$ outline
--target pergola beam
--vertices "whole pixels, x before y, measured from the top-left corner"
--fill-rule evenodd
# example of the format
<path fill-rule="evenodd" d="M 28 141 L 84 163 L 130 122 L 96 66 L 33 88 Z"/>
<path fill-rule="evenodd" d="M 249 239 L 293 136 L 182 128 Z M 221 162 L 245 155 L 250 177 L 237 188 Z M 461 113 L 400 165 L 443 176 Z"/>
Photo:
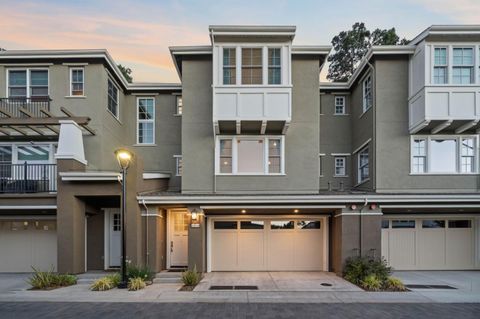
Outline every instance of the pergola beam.
<path fill-rule="evenodd" d="M 71 120 L 75 122 L 79 125 L 87 125 L 91 119 L 88 117 L 48 117 L 46 118 L 0 118 L 0 126 L 26 126 L 35 125 L 39 126 L 54 125 L 60 125 L 59 121 L 64 120 Z"/>
<path fill-rule="evenodd" d="M 479 121 L 480 120 L 475 120 L 468 122 L 457 128 L 455 131 L 456 134 L 460 134 L 473 127 L 477 125 Z"/>
<path fill-rule="evenodd" d="M 451 125 L 453 121 L 452 120 L 449 120 L 445 121 L 433 128 L 431 131 L 432 134 L 436 134 L 440 132 Z"/>

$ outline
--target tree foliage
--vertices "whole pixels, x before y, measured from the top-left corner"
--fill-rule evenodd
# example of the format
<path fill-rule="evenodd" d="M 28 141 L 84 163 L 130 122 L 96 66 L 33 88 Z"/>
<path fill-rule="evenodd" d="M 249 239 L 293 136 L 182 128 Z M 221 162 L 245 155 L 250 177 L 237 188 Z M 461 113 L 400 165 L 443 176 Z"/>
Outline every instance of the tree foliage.
<path fill-rule="evenodd" d="M 401 39 L 397 34 L 395 28 L 387 29 L 376 29 L 372 32 L 368 30 L 363 22 L 358 22 L 353 25 L 351 30 L 341 32 L 332 39 L 332 44 L 334 53 L 327 58 L 330 63 L 327 78 L 334 81 L 346 82 L 352 75 L 359 62 L 372 45 L 403 45 L 409 43 L 405 38 Z"/>
<path fill-rule="evenodd" d="M 132 71 L 131 69 L 120 64 L 117 65 L 121 72 L 128 82 L 129 83 L 131 83 L 133 79 L 133 77 L 131 75 Z"/>

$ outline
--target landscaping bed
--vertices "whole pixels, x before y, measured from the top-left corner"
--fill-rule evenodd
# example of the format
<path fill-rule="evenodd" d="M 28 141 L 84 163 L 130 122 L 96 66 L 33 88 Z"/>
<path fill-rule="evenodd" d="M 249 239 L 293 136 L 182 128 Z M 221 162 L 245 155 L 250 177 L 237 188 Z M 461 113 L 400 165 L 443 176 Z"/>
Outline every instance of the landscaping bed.
<path fill-rule="evenodd" d="M 135 291 L 143 289 L 148 285 L 151 285 L 153 282 L 154 272 L 150 270 L 147 266 L 137 266 L 129 264 L 127 266 L 127 275 L 128 285 L 127 287 L 129 291 Z M 90 288 L 93 291 L 106 291 L 118 287 L 121 281 L 121 277 L 119 273 L 115 273 L 98 279 L 94 281 Z"/>
<path fill-rule="evenodd" d="M 198 284 L 201 280 L 202 278 L 202 274 L 198 272 L 196 266 L 191 270 L 187 270 L 182 273 L 182 275 L 181 279 L 183 284 L 185 284 L 178 290 L 181 291 L 193 291 Z"/>
<path fill-rule="evenodd" d="M 27 281 L 31 286 L 30 290 L 51 290 L 69 286 L 77 284 L 77 278 L 75 275 L 65 274 L 59 274 L 54 272 L 53 268 L 49 271 L 40 271 L 32 267 L 34 272 L 30 278 Z"/>

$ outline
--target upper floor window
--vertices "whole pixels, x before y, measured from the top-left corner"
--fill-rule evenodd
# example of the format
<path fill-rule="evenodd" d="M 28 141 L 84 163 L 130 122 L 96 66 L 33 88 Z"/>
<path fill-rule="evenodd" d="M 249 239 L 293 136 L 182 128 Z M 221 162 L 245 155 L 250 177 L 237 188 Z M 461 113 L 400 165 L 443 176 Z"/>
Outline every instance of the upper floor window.
<path fill-rule="evenodd" d="M 82 68 L 71 68 L 70 71 L 70 95 L 73 96 L 84 96 L 84 69 Z"/>
<path fill-rule="evenodd" d="M 241 70 L 242 80 L 242 84 L 263 84 L 262 57 L 262 48 L 242 48 L 242 66 Z"/>
<path fill-rule="evenodd" d="M 180 155 L 176 155 L 174 156 L 175 160 L 175 172 L 176 176 L 182 176 L 183 170 L 183 163 L 182 156 Z"/>
<path fill-rule="evenodd" d="M 232 84 L 236 84 L 236 49 L 234 48 L 224 48 L 223 51 L 223 84 L 227 84 L 228 85 Z"/>
<path fill-rule="evenodd" d="M 155 140 L 155 102 L 154 98 L 137 98 L 137 144 L 154 144 Z"/>
<path fill-rule="evenodd" d="M 119 117 L 118 113 L 119 99 L 119 94 L 118 89 L 113 82 L 109 79 L 108 80 L 108 99 L 107 103 L 108 103 L 107 107 L 110 112 L 116 117 L 118 118 Z"/>
<path fill-rule="evenodd" d="M 48 97 L 49 93 L 48 74 L 48 70 L 44 69 L 23 69 L 21 70 L 13 69 L 8 71 L 8 96 L 11 97 L 25 98 L 29 97 L 34 98 L 43 98 Z"/>
<path fill-rule="evenodd" d="M 434 53 L 434 72 L 433 76 L 434 84 L 444 84 L 448 82 L 448 73 L 447 68 L 448 70 L 447 48 L 443 47 L 439 48 L 435 48 Z"/>
<path fill-rule="evenodd" d="M 281 84 L 281 49 L 279 48 L 269 48 L 268 51 L 268 83 L 271 84 Z"/>
<path fill-rule="evenodd" d="M 373 98 L 372 93 L 372 80 L 371 75 L 368 75 L 363 82 L 363 112 L 366 112 L 372 105 Z"/>
<path fill-rule="evenodd" d="M 282 174 L 284 165 L 283 137 L 253 137 L 243 136 L 241 137 L 234 137 L 230 138 L 222 137 L 218 139 L 217 150 L 217 174 L 236 174 L 253 175 L 276 174 Z"/>
<path fill-rule="evenodd" d="M 176 98 L 176 115 L 182 115 L 183 111 L 183 100 L 181 95 L 177 95 Z"/>
<path fill-rule="evenodd" d="M 431 173 L 449 174 L 464 173 L 473 173 L 477 172 L 477 138 L 473 136 L 428 136 L 424 137 L 412 137 L 412 157 L 411 161 L 412 173 L 416 174 Z"/>
<path fill-rule="evenodd" d="M 470 84 L 474 82 L 474 59 L 473 48 L 453 48 L 453 55 L 452 76 L 452 80 L 454 84 Z"/>
<path fill-rule="evenodd" d="M 335 165 L 335 176 L 346 176 L 346 157 L 344 156 L 336 156 L 334 157 Z"/>
<path fill-rule="evenodd" d="M 369 177 L 369 148 L 367 147 L 363 149 L 358 153 L 358 174 L 357 179 L 358 183 L 360 183 L 366 181 Z"/>
<path fill-rule="evenodd" d="M 342 115 L 346 114 L 345 105 L 345 97 L 343 96 L 335 96 L 335 115 Z"/>

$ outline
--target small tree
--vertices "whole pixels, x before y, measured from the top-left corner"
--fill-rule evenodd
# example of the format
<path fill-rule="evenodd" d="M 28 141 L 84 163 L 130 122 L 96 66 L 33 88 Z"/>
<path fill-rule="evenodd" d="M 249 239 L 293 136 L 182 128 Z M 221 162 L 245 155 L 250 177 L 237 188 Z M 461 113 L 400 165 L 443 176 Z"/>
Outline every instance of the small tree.
<path fill-rule="evenodd" d="M 132 71 L 131 69 L 120 64 L 117 65 L 120 70 L 125 78 L 126 78 L 127 82 L 130 83 L 132 82 L 133 78 L 131 75 Z"/>

